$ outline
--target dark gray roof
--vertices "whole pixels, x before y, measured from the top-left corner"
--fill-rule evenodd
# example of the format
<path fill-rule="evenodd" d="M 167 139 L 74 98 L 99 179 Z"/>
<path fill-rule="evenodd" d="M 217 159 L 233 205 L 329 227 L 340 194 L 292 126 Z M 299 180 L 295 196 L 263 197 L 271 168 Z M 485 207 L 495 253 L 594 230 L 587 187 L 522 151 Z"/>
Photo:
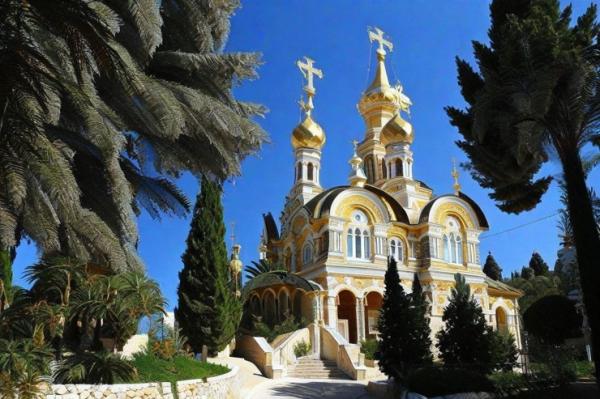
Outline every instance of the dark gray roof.
<path fill-rule="evenodd" d="M 268 213 L 263 215 L 264 222 L 265 226 L 265 229 L 267 236 L 266 238 L 268 243 L 273 240 L 279 240 L 280 237 L 276 223 L 271 213 L 270 212 Z"/>
<path fill-rule="evenodd" d="M 263 273 L 253 278 L 245 284 L 242 290 L 242 297 L 244 301 L 248 298 L 249 294 L 253 291 L 260 288 L 269 287 L 279 285 L 290 285 L 308 292 L 311 291 L 316 291 L 320 290 L 320 287 L 314 283 L 296 274 L 285 271 L 270 271 L 272 272 Z"/>

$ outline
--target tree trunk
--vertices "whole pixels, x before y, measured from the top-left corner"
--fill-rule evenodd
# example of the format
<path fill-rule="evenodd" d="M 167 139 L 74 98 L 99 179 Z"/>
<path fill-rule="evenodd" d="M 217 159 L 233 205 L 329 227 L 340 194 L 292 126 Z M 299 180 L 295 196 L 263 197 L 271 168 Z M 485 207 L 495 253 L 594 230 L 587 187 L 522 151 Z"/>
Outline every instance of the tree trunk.
<path fill-rule="evenodd" d="M 591 331 L 592 340 L 592 355 L 595 365 L 596 379 L 600 382 L 600 252 L 600 239 L 584 172 L 578 150 L 574 149 L 569 153 L 561 155 L 562 160 L 567 193 L 569 217 L 571 221 L 573 232 L 580 276 L 583 299 Z"/>
<path fill-rule="evenodd" d="M 0 248 L 0 312 L 4 310 L 9 304 L 12 287 L 12 262 L 13 258 L 11 248 L 9 247 Z"/>

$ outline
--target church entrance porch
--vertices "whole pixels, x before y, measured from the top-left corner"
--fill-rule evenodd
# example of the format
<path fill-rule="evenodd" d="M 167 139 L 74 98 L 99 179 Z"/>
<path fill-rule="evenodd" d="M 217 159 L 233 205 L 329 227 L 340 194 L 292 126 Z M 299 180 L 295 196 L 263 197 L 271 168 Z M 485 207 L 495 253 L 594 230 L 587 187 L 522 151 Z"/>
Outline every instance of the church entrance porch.
<path fill-rule="evenodd" d="M 356 344 L 358 342 L 357 331 L 357 315 L 356 298 L 352 292 L 348 290 L 343 290 L 336 296 L 337 314 L 337 330 L 348 342 Z"/>
<path fill-rule="evenodd" d="M 369 292 L 366 296 L 364 300 L 364 311 L 365 337 L 368 339 L 373 339 L 377 337 L 378 331 L 378 325 L 379 313 L 382 306 L 383 299 L 382 295 L 378 292 Z"/>

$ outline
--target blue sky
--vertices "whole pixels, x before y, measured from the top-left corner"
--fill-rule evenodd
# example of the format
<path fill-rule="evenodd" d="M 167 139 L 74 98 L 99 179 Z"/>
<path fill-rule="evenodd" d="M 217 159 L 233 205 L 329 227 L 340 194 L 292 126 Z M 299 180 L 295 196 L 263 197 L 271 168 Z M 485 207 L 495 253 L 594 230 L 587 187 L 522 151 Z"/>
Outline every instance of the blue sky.
<path fill-rule="evenodd" d="M 242 176 L 227 182 L 223 200 L 227 225 L 234 221 L 237 241 L 242 245 L 242 258 L 246 265 L 257 258 L 257 249 L 262 226 L 262 213 L 270 211 L 277 218 L 282 210 L 284 198 L 293 183 L 293 154 L 290 143 L 290 133 L 300 120 L 300 113 L 296 104 L 301 94 L 302 80 L 294 61 L 304 56 L 310 56 L 324 72 L 324 78 L 316 82 L 317 91 L 314 116 L 326 132 L 327 140 L 322 157 L 321 183 L 325 188 L 340 184 L 346 184 L 353 139 L 363 140 L 364 125 L 355 105 L 372 77 L 375 58 L 367 37 L 367 26 L 379 26 L 394 42 L 394 51 L 386 57 L 390 81 L 399 80 L 414 104 L 411 111 L 415 137 L 412 149 L 414 153 L 414 177 L 427 183 L 437 195 L 452 191 L 451 160 L 454 156 L 459 162 L 467 160 L 454 143 L 459 137 L 443 110 L 444 105 L 463 105 L 456 79 L 454 56 L 472 60 L 471 40 L 486 41 L 486 32 L 489 27 L 488 2 L 476 0 L 418 0 L 412 1 L 384 0 L 320 0 L 252 1 L 246 0 L 232 19 L 232 31 L 225 51 L 257 51 L 262 53 L 264 63 L 259 70 L 260 78 L 236 88 L 237 98 L 264 104 L 270 111 L 265 118 L 258 121 L 271 136 L 271 143 L 265 145 L 260 153 L 243 162 Z M 560 206 L 558 189 L 554 184 L 536 209 L 515 216 L 500 212 L 488 196 L 464 171 L 460 178 L 462 190 L 479 203 L 489 220 L 491 230 L 482 236 L 481 249 L 482 261 L 490 250 L 507 275 L 527 263 L 533 250 L 538 250 L 552 268 L 559 246 L 555 215 Z M 176 305 L 176 292 L 181 261 L 190 219 L 168 219 L 154 221 L 145 214 L 138 219 L 141 235 L 140 252 L 152 277 L 158 280 L 171 308 Z M 22 275 L 24 267 L 36 261 L 35 246 L 23 242 L 14 265 L 17 284 L 23 284 Z M 179 184 L 193 201 L 197 192 L 197 183 L 191 176 L 184 176 Z M 544 166 L 543 173 L 556 175 L 561 170 L 556 160 Z M 574 1 L 574 15 L 579 15 L 589 5 L 589 1 Z M 599 192 L 600 173 L 598 169 L 589 178 Z M 524 223 L 528 226 L 503 233 Z"/>

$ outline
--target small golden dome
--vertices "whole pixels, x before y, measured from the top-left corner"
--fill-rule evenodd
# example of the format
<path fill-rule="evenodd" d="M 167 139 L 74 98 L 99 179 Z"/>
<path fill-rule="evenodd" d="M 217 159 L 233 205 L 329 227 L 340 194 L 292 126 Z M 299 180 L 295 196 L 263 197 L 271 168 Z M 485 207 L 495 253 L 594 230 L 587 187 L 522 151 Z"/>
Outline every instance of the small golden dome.
<path fill-rule="evenodd" d="M 393 143 L 405 143 L 412 144 L 414 137 L 413 132 L 413 128 L 411 124 L 403 119 L 398 112 L 390 121 L 386 123 L 381 132 L 380 137 L 381 142 L 384 146 Z"/>
<path fill-rule="evenodd" d="M 309 116 L 307 116 L 302 123 L 295 128 L 292 134 L 291 142 L 294 149 L 303 148 L 312 148 L 320 150 L 325 143 L 326 139 L 323 129 Z"/>

